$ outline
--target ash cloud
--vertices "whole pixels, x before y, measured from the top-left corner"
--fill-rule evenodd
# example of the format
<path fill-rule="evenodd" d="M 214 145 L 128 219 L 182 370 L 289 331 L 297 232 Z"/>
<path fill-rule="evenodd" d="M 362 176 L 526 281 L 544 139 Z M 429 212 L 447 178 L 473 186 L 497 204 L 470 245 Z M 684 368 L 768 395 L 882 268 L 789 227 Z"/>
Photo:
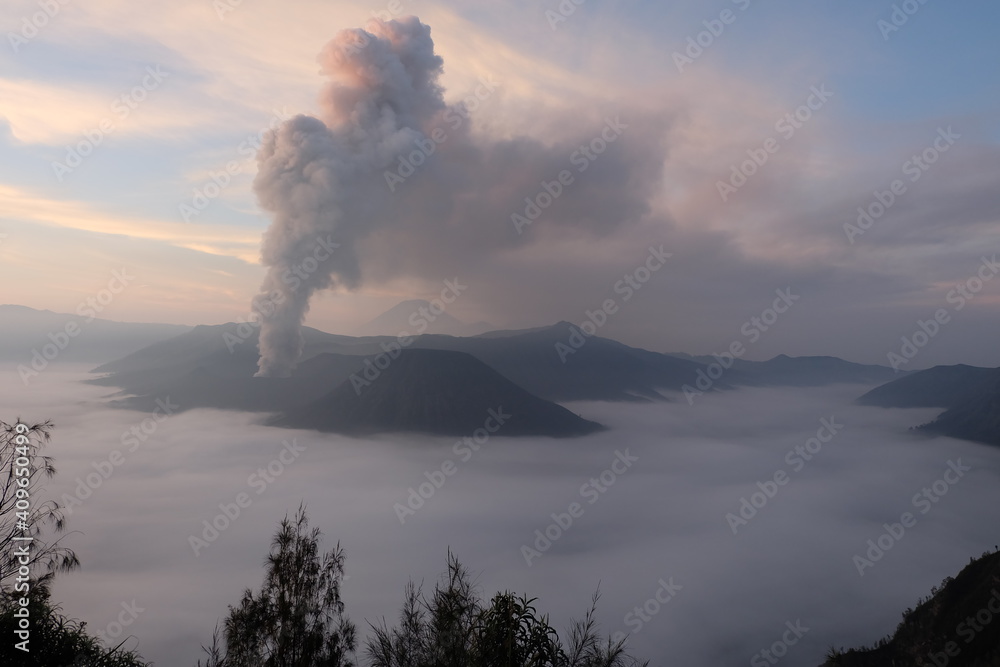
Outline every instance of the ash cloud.
<path fill-rule="evenodd" d="M 263 239 L 262 260 L 269 270 L 253 307 L 262 317 L 258 376 L 286 376 L 294 367 L 303 346 L 300 328 L 315 292 L 332 288 L 357 289 L 365 279 L 383 281 L 402 275 L 435 281 L 476 272 L 486 259 L 544 240 L 554 228 L 561 235 L 578 233 L 600 238 L 649 218 L 651 198 L 661 180 L 669 113 L 651 114 L 630 108 L 628 101 L 609 108 L 596 105 L 553 120 L 545 142 L 526 136 L 495 138 L 473 132 L 473 115 L 467 101 L 447 104 L 439 79 L 445 63 L 435 52 L 429 27 L 413 16 L 341 32 L 320 53 L 321 72 L 330 79 L 320 93 L 320 117 L 297 116 L 280 127 L 262 146 L 254 188 L 261 205 L 273 220 Z M 510 216 L 525 213 L 526 202 L 568 170 L 574 177 L 542 215 L 517 233 Z M 485 106 L 492 95 L 502 95 L 503 84 L 485 74 L 471 99 Z M 324 238 L 339 245 L 329 259 L 318 262 L 316 246 Z M 433 146 L 412 170 L 399 165 L 422 146 Z M 595 141 L 601 153 L 586 154 Z"/>

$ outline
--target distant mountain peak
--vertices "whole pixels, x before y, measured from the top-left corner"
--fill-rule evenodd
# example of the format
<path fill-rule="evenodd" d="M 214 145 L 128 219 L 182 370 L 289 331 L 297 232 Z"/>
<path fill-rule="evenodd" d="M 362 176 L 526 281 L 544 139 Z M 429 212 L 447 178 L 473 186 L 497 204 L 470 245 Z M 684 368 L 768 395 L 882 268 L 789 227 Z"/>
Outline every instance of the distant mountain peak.
<path fill-rule="evenodd" d="M 405 331 L 407 335 L 432 334 L 441 334 L 457 336 L 475 335 L 489 330 L 493 327 L 486 322 L 466 323 L 447 312 L 447 305 L 442 302 L 437 303 L 423 299 L 408 299 L 399 303 L 355 330 L 355 335 L 366 336 L 397 336 Z"/>

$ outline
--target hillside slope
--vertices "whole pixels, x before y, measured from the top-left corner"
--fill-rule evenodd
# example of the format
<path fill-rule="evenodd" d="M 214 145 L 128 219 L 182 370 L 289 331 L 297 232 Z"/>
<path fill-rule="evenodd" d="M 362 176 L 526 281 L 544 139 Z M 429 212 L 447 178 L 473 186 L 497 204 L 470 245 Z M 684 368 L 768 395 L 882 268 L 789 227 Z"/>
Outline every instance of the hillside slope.
<path fill-rule="evenodd" d="M 973 399 L 979 395 L 984 388 L 1000 377 L 1000 369 L 983 368 L 960 364 L 949 366 L 937 366 L 902 377 L 875 388 L 863 395 L 857 400 L 858 404 L 885 407 L 913 408 L 930 407 L 950 408 Z"/>
<path fill-rule="evenodd" d="M 934 421 L 916 427 L 925 432 L 991 444 L 1000 445 L 1000 368 L 982 368 L 963 365 L 933 367 L 882 385 L 861 396 L 856 402 L 863 405 L 904 408 L 933 407 L 947 408 Z"/>
<path fill-rule="evenodd" d="M 955 667 L 1000 667 L 1000 552 L 992 552 L 972 561 L 957 576 L 946 578 L 940 588 L 933 590 L 930 598 L 920 601 L 915 609 L 907 610 L 893 635 L 882 640 L 874 647 L 832 652 L 822 667 L 884 667 L 933 665 Z"/>
<path fill-rule="evenodd" d="M 927 432 L 934 433 L 1000 446 L 1000 377 L 990 384 L 981 388 L 978 395 L 945 411 L 935 420 L 918 428 Z"/>

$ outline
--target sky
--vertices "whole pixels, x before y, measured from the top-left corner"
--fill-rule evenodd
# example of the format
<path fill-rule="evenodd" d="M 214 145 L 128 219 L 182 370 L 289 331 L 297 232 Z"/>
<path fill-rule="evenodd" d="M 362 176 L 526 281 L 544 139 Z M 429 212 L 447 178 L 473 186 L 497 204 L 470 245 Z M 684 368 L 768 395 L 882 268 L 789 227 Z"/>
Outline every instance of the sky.
<path fill-rule="evenodd" d="M 585 612 L 599 588 L 598 620 L 605 635 L 626 631 L 633 654 L 659 665 L 767 664 L 757 654 L 787 636 L 788 622 L 802 633 L 780 664 L 819 665 L 830 647 L 869 645 L 895 630 L 902 612 L 996 543 L 997 503 L 987 501 L 1000 481 L 1000 449 L 941 437 L 916 437 L 906 429 L 934 417 L 935 409 L 888 410 L 852 404 L 868 387 L 848 384 L 814 389 L 768 388 L 716 393 L 691 407 L 684 401 L 651 404 L 573 403 L 570 409 L 610 426 L 609 430 L 572 440 L 491 436 L 471 457 L 455 452 L 455 438 L 397 435 L 364 440 L 259 425 L 261 415 L 194 409 L 165 416 L 113 408 L 106 399 L 107 388 L 81 384 L 90 367 L 59 363 L 26 389 L 15 382 L 0 383 L 0 402 L 14 414 L 47 416 L 57 424 L 45 453 L 54 457 L 59 473 L 36 492 L 66 505 L 67 541 L 81 559 L 81 570 L 56 577 L 53 595 L 66 614 L 161 666 L 193 665 L 219 622 L 246 588 L 260 589 L 269 541 L 281 518 L 305 502 L 312 525 L 324 531 L 324 550 L 339 543 L 346 555 L 343 595 L 347 614 L 365 637 L 369 623 L 395 623 L 409 579 L 430 589 L 443 573 L 449 547 L 466 567 L 484 598 L 504 590 L 527 594 L 560 631 Z M 449 462 L 452 473 L 418 503 L 409 496 Z M 243 493 L 250 499 L 232 520 L 216 518 Z M 884 526 L 900 523 L 905 512 L 914 520 L 891 540 Z M 576 518 L 555 530 L 553 516 L 572 512 Z M 819 433 L 828 441 L 817 449 L 807 443 Z M 882 555 L 870 551 L 869 540 L 888 547 Z M 122 440 L 136 426 L 143 439 Z M 539 541 L 536 530 L 553 536 L 549 545 Z M 760 507 L 752 514 L 742 505 L 745 499 Z M 221 528 L 207 534 L 205 521 Z"/>
<path fill-rule="evenodd" d="M 657 351 L 712 354 L 741 339 L 741 325 L 770 308 L 779 289 L 800 297 L 748 353 L 748 358 L 821 353 L 878 364 L 939 314 L 939 327 L 912 368 L 948 362 L 999 366 L 1000 282 L 992 258 L 999 248 L 1000 106 L 996 3 L 909 2 L 763 3 L 758 1 L 562 3 L 546 0 L 505 2 L 196 0 L 148 4 L 9 0 L 0 20 L 0 284 L 0 302 L 70 313 L 124 269 L 136 276 L 101 316 L 121 321 L 214 324 L 245 318 L 265 276 L 260 239 L 273 220 L 254 192 L 257 149 L 268 133 L 298 114 L 322 117 L 329 76 L 316 58 L 340 31 L 416 14 L 427 27 L 444 68 L 438 80 L 449 108 L 465 110 L 438 151 L 401 183 L 367 183 L 376 214 L 357 238 L 358 279 L 315 294 L 305 323 L 327 331 L 348 333 L 405 298 L 432 298 L 455 278 L 469 287 L 447 310 L 458 318 L 512 328 L 584 320 L 610 298 L 618 304 L 600 334 Z M 639 279 L 652 246 L 671 256 L 626 302 L 616 287 L 626 274 Z M 516 222 L 546 191 L 566 169 L 573 177 L 529 225 Z M 578 149 L 589 145 L 602 151 L 581 161 Z M 859 207 L 873 216 L 859 227 Z"/>

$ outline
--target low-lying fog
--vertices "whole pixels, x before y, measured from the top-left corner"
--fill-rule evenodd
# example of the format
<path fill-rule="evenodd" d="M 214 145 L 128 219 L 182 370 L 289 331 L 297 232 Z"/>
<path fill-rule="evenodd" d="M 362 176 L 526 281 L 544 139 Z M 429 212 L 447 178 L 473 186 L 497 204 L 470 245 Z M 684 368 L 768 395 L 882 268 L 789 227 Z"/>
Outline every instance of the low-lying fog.
<path fill-rule="evenodd" d="M 270 539 L 281 517 L 306 502 L 312 523 L 325 531 L 327 549 L 339 540 L 347 553 L 344 595 L 348 613 L 362 631 L 383 616 L 394 623 L 408 578 L 432 585 L 444 569 L 449 546 L 473 572 L 485 597 L 501 589 L 528 593 L 559 629 L 583 612 L 600 584 L 600 616 L 605 632 L 632 631 L 632 651 L 658 665 L 748 665 L 758 652 L 788 637 L 786 622 L 808 629 L 782 660 L 783 664 L 818 665 L 828 647 L 870 643 L 894 629 L 903 610 L 998 540 L 1000 449 L 949 439 L 917 437 L 906 428 L 934 417 L 936 410 L 886 410 L 851 405 L 864 386 L 839 386 L 821 389 L 743 389 L 687 401 L 653 405 L 573 404 L 569 408 L 612 427 L 601 434 L 570 440 L 492 438 L 471 456 L 453 451 L 454 438 L 398 437 L 359 440 L 254 425 L 257 415 L 198 410 L 147 423 L 148 439 L 122 445 L 122 434 L 150 416 L 103 406 L 107 389 L 80 384 L 85 368 L 50 368 L 26 390 L 12 373 L 0 386 L 1 420 L 51 418 L 57 425 L 48 453 L 55 457 L 59 475 L 46 485 L 46 496 L 63 499 L 117 449 L 125 459 L 70 515 L 67 542 L 81 558 L 82 570 L 58 577 L 53 597 L 93 630 L 104 630 L 132 600 L 142 611 L 123 635 L 135 635 L 126 645 L 162 667 L 194 665 L 214 627 L 246 587 L 259 587 Z M 252 501 L 197 557 L 189 540 L 242 492 Z M 451 458 L 457 470 L 414 512 L 402 523 L 393 504 L 406 505 L 408 495 Z M 906 511 L 917 521 L 898 538 L 881 538 L 891 549 L 860 576 L 855 559 Z M 527 564 L 522 545 L 535 549 L 537 535 L 575 503 L 573 524 Z M 792 452 L 816 435 L 824 418 L 837 431 L 808 462 Z M 757 483 L 774 479 L 777 472 L 784 485 L 764 484 L 773 496 L 744 524 L 737 524 L 742 498 L 763 503 Z M 301 453 L 285 452 L 280 476 L 248 479 L 277 458 L 294 437 Z M 948 492 L 936 502 L 915 498 L 960 461 L 969 471 L 949 474 L 936 488 Z M 581 488 L 613 465 L 618 453 L 638 459 L 603 477 L 611 486 Z M 674 587 L 668 603 L 653 603 L 662 581 Z"/>

